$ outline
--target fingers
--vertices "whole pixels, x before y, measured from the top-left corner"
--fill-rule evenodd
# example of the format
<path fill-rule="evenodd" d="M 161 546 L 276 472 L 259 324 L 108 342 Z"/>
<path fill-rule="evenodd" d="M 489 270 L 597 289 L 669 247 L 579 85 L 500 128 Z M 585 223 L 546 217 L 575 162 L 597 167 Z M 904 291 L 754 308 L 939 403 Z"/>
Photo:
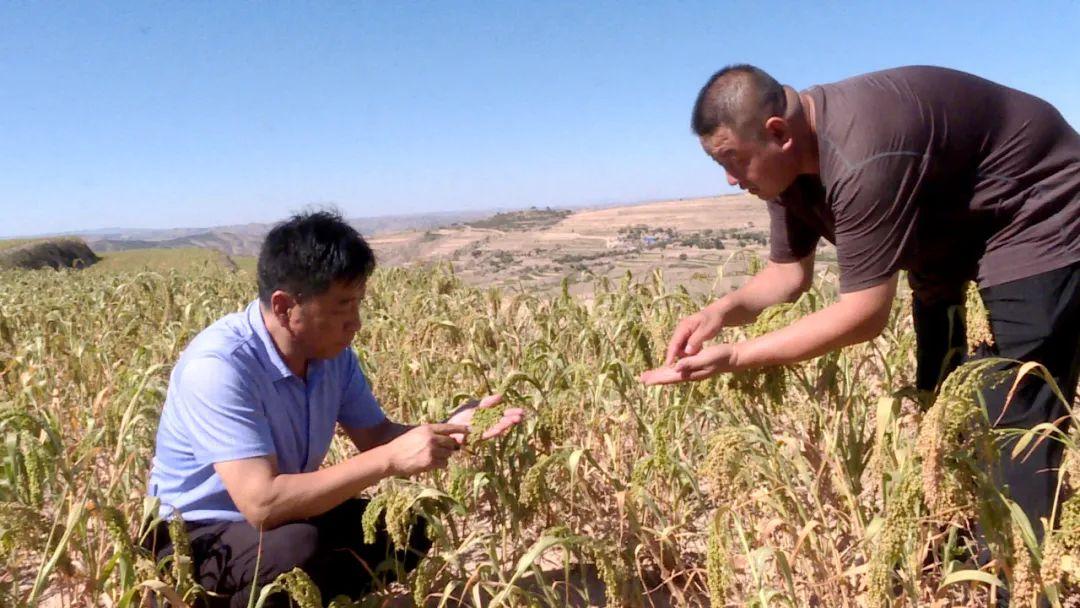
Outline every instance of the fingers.
<path fill-rule="evenodd" d="M 439 435 L 437 434 L 432 436 L 433 445 L 436 447 L 432 449 L 446 449 L 452 451 L 458 449 L 460 441 L 459 443 L 453 435 Z"/>
<path fill-rule="evenodd" d="M 671 366 L 664 366 L 643 372 L 638 379 L 647 386 L 671 384 L 684 381 L 683 376 Z"/>
<path fill-rule="evenodd" d="M 712 365 L 713 363 L 710 351 L 708 349 L 695 355 L 682 358 L 673 366 L 675 370 L 683 374 L 689 374 L 695 371 Z"/>
<path fill-rule="evenodd" d="M 694 330 L 687 340 L 685 351 L 685 355 L 694 355 L 700 352 L 704 342 L 714 337 L 720 328 L 706 318 Z"/>
<path fill-rule="evenodd" d="M 524 411 L 520 408 L 516 408 L 505 411 L 502 419 L 483 433 L 482 438 L 487 439 L 503 435 L 507 432 L 514 426 L 521 422 L 524 416 Z"/>
<path fill-rule="evenodd" d="M 438 446 L 432 448 L 431 453 L 432 459 L 446 461 L 458 450 L 456 448 L 449 448 Z"/>
<path fill-rule="evenodd" d="M 502 418 L 494 425 L 490 428 L 503 427 L 508 428 L 520 422 L 524 417 L 525 413 L 523 409 L 519 408 L 513 408 L 515 409 L 506 410 L 503 414 Z"/>
<path fill-rule="evenodd" d="M 509 408 L 504 411 L 501 419 L 483 432 L 481 439 L 487 439 L 505 434 L 511 428 L 522 421 L 526 411 L 521 408 Z M 465 443 L 469 430 L 469 426 L 448 423 L 428 425 L 435 434 L 446 439 L 444 445 L 452 442 L 455 448 Z M 495 394 L 484 397 L 478 403 L 472 402 L 476 409 L 493 407 L 502 402 L 502 395 Z M 463 409 L 471 407 L 469 403 Z"/>
<path fill-rule="evenodd" d="M 406 461 L 405 469 L 408 474 L 445 468 L 454 454 L 458 452 L 467 439 L 470 429 L 469 425 L 447 423 L 421 425 L 400 439 L 406 442 L 408 452 L 412 454 Z M 525 412 L 523 408 L 509 408 L 502 412 L 501 419 L 483 434 L 484 439 L 504 434 L 523 419 Z M 499 404 L 503 398 L 499 395 L 491 395 L 476 403 L 472 403 L 476 407 L 491 407 Z"/>
<path fill-rule="evenodd" d="M 435 434 L 431 436 L 431 443 L 428 448 L 428 464 L 424 470 L 431 470 L 445 468 L 453 454 L 460 449 L 459 442 L 455 440 L 452 435 L 446 435 Z"/>
<path fill-rule="evenodd" d="M 665 361 L 665 365 L 672 365 L 678 357 L 682 356 L 687 345 L 687 340 L 694 332 L 695 325 L 690 318 L 683 320 L 677 327 L 668 345 Z"/>
<path fill-rule="evenodd" d="M 470 400 L 464 403 L 455 410 L 447 421 L 447 423 L 456 424 L 465 421 L 471 420 L 472 414 L 476 409 L 481 409 L 491 407 L 501 403 L 502 399 L 502 395 L 489 395 L 480 400 Z"/>
<path fill-rule="evenodd" d="M 700 381 L 711 377 L 716 374 L 717 368 L 713 366 L 708 366 L 706 367 L 697 369 L 690 372 L 689 373 L 683 372 L 682 373 L 686 380 L 691 381 Z"/>
<path fill-rule="evenodd" d="M 725 351 L 723 346 L 713 346 L 695 355 L 685 357 L 677 361 L 675 365 L 659 367 L 642 373 L 639 378 L 645 385 L 671 384 L 705 379 L 714 375 L 723 368 L 721 364 Z"/>
<path fill-rule="evenodd" d="M 486 430 L 481 437 L 483 440 L 488 440 L 505 434 L 515 425 L 506 423 L 499 423 Z"/>
<path fill-rule="evenodd" d="M 458 433 L 465 434 L 469 432 L 469 427 L 461 424 L 441 423 L 435 423 L 433 424 L 426 425 L 432 432 L 438 435 L 450 435 Z"/>
<path fill-rule="evenodd" d="M 675 384 L 690 381 L 702 380 L 711 377 L 715 372 L 715 368 L 711 367 L 702 368 L 684 371 L 680 371 L 672 367 L 666 366 L 643 372 L 640 376 L 640 381 L 649 386 Z"/>

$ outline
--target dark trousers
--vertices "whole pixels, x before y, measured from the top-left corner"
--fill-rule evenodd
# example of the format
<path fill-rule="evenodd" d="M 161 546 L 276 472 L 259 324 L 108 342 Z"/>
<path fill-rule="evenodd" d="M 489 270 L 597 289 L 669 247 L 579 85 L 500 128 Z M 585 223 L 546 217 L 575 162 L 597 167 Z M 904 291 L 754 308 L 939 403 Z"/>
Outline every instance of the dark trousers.
<path fill-rule="evenodd" d="M 979 290 L 987 309 L 995 346 L 985 354 L 1026 361 L 1036 361 L 1045 366 L 1070 404 L 1075 396 L 1080 366 L 1080 263 L 1068 267 Z M 1002 444 L 1001 479 L 1011 497 L 1025 511 L 1040 541 L 1044 533 L 1039 518 L 1050 518 L 1057 493 L 1057 475 L 1064 451 L 1060 442 L 1047 439 L 1015 459 L 1010 456 L 1015 439 Z M 931 390 L 960 363 L 966 350 L 966 335 L 962 316 L 950 310 L 950 302 L 927 307 L 916 300 L 913 311 L 918 345 L 917 383 L 920 389 Z M 1045 381 L 1029 375 L 1021 383 L 1007 408 L 1005 402 L 1012 380 L 984 392 L 989 419 L 1000 428 L 1031 428 L 1043 422 L 1057 422 L 1062 430 L 1067 430 L 1069 422 L 1066 407 Z"/>
<path fill-rule="evenodd" d="M 385 583 L 393 581 L 397 570 L 412 571 L 431 546 L 423 519 L 417 519 L 412 529 L 408 548 L 394 548 L 380 517 L 376 543 L 364 544 L 361 522 L 368 500 L 352 499 L 324 514 L 310 519 L 286 524 L 262 533 L 260 558 L 260 532 L 246 522 L 188 522 L 186 526 L 190 542 L 196 582 L 220 597 L 210 596 L 195 604 L 210 608 L 247 606 L 258 561 L 256 589 L 270 583 L 280 574 L 299 566 L 309 575 L 320 589 L 325 604 L 341 593 L 354 599 L 370 590 L 377 579 Z M 162 523 L 146 542 L 158 560 L 172 553 L 173 549 L 166 524 Z M 290 605 L 285 594 L 276 594 L 264 605 L 270 607 L 286 607 Z M 396 567 L 378 569 L 385 559 L 395 560 Z"/>

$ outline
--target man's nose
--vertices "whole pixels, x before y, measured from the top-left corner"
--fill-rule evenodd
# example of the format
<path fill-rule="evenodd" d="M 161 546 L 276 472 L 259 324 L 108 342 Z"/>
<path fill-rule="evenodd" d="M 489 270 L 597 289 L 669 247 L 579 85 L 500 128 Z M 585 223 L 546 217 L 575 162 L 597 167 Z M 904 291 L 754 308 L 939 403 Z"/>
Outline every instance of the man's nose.
<path fill-rule="evenodd" d="M 739 181 L 733 177 L 730 173 L 726 173 L 726 175 L 727 181 L 729 185 L 734 186 L 738 185 Z"/>

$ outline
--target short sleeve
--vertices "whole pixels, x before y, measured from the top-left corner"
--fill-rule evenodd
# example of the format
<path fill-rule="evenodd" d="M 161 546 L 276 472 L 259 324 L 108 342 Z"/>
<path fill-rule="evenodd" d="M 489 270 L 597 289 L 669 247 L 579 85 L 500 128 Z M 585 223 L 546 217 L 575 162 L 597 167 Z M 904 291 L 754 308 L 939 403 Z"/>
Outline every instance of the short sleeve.
<path fill-rule="evenodd" d="M 836 243 L 841 293 L 854 292 L 881 284 L 903 267 L 912 241 L 918 216 L 916 200 L 924 170 L 923 155 L 908 153 L 889 153 L 876 156 L 847 172 L 830 191 L 830 203 L 834 211 L 836 224 Z"/>
<path fill-rule="evenodd" d="M 821 235 L 793 212 L 786 205 L 776 201 L 768 201 L 767 206 L 770 218 L 770 249 L 769 260 L 778 263 L 791 263 L 803 259 L 814 252 Z"/>
<path fill-rule="evenodd" d="M 386 417 L 380 405 L 374 395 L 363 373 L 353 350 L 349 347 L 343 372 L 346 376 L 342 402 L 337 421 L 348 427 L 357 428 L 369 428 L 382 422 Z"/>
<path fill-rule="evenodd" d="M 187 429 L 190 443 L 196 460 L 204 464 L 276 454 L 269 424 L 261 403 L 246 384 L 238 370 L 227 361 L 214 357 L 203 357 L 187 363 L 180 376 L 177 388 L 180 418 Z"/>

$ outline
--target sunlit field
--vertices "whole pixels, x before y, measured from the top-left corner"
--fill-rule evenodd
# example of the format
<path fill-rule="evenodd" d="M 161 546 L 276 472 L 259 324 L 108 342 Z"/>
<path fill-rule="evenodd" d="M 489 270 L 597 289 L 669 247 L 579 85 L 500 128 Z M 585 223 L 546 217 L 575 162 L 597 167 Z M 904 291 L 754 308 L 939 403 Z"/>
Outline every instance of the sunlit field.
<path fill-rule="evenodd" d="M 35 239 L 2 239 L 0 242 L 0 251 L 13 248 L 22 246 L 31 243 L 35 242 Z"/>
<path fill-rule="evenodd" d="M 102 254 L 102 260 L 87 269 L 94 273 L 112 274 L 112 273 L 145 271 L 166 272 L 173 270 L 181 272 L 197 271 L 204 267 L 220 265 L 223 255 L 215 251 L 195 248 L 183 248 L 179 249 L 138 249 L 125 251 L 107 252 Z"/>
<path fill-rule="evenodd" d="M 981 606 L 1007 581 L 1016 606 L 1028 606 L 1042 592 L 1055 604 L 1076 606 L 1080 592 L 1080 497 L 1059 504 L 1062 526 L 1038 547 L 1025 520 L 994 488 L 984 470 L 1004 432 L 991 429 L 974 390 L 991 379 L 986 361 L 969 363 L 952 375 L 937 398 L 913 391 L 914 343 L 909 301 L 902 296 L 882 337 L 800 365 L 721 377 L 689 386 L 644 388 L 636 376 L 661 361 L 667 338 L 679 319 L 703 306 L 704 298 L 665 288 L 659 275 L 597 283 L 588 298 L 468 288 L 446 268 L 378 270 L 369 287 L 356 347 L 376 394 L 391 417 L 405 422 L 439 421 L 465 399 L 497 391 L 531 414 L 507 437 L 471 445 L 446 469 L 411 480 L 387 480 L 375 489 L 369 524 L 384 515 L 392 537 L 403 538 L 413 515 L 427 518 L 435 547 L 416 572 L 366 598 L 333 600 L 339 606 L 399 604 L 494 606 Z M 152 594 L 177 606 L 199 596 L 186 557 L 155 564 L 138 543 L 155 504 L 144 496 L 154 439 L 171 367 L 186 344 L 205 326 L 256 297 L 253 275 L 210 262 L 146 268 L 113 253 L 88 271 L 6 271 L 0 279 L 0 606 L 138 606 Z M 798 302 L 768 310 L 752 326 L 724 331 L 727 340 L 764 333 L 835 299 L 835 277 L 826 272 Z M 264 582 L 252 605 L 274 592 L 292 593 L 297 606 L 319 605 L 302 572 Z M 1068 442 L 1065 484 L 1080 484 L 1077 438 L 1048 433 L 1040 440 Z M 968 545 L 978 521 L 995 559 L 978 569 Z M 973 338 L 986 334 L 980 303 L 972 297 L 967 312 Z M 339 436 L 327 461 L 348 457 L 354 448 Z M 1019 442 L 1018 454 L 1041 437 L 1031 433 Z"/>

